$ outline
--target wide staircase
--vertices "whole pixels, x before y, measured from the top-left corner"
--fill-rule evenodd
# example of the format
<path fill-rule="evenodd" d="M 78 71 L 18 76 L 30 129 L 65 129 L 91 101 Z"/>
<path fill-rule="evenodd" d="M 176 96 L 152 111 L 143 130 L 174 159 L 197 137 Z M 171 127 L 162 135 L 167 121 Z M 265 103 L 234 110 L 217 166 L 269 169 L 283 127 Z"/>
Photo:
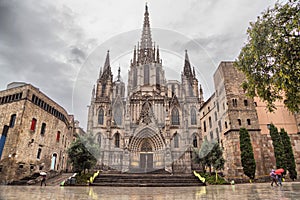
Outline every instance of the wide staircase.
<path fill-rule="evenodd" d="M 171 175 L 173 174 L 157 173 L 135 174 L 122 173 L 118 174 L 114 173 L 100 173 L 98 177 L 96 177 L 94 181 L 91 185 L 94 186 L 104 186 L 127 187 L 170 187 L 201 186 L 206 185 L 203 183 L 196 177 L 192 174 L 177 174 Z"/>

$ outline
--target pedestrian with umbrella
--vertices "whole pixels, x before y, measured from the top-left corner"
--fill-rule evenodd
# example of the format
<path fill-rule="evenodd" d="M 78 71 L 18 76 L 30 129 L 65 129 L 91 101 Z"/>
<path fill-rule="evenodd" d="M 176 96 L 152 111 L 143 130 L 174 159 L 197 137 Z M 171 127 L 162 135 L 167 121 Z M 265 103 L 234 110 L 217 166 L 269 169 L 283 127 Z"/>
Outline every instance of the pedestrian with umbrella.
<path fill-rule="evenodd" d="M 47 173 L 45 172 L 40 172 L 41 177 L 42 175 L 41 186 L 44 184 L 46 187 L 46 177 Z"/>
<path fill-rule="evenodd" d="M 282 175 L 284 171 L 285 170 L 281 168 L 276 170 L 275 171 L 276 176 L 277 174 L 277 179 L 280 186 L 282 186 Z"/>

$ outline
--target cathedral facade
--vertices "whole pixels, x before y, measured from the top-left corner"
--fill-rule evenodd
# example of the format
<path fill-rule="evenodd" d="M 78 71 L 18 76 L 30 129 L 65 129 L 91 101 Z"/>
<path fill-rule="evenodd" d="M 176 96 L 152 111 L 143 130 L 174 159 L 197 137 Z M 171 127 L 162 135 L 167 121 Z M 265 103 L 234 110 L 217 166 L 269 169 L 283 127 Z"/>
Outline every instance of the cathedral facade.
<path fill-rule="evenodd" d="M 166 80 L 158 46 L 154 46 L 152 40 L 150 26 L 148 8 L 146 4 L 141 40 L 133 51 L 133 55 L 128 73 L 127 91 L 125 90 L 126 84 L 121 80 L 120 67 L 118 73 L 117 80 L 113 82 L 113 76 L 110 65 L 109 52 L 107 52 L 106 58 L 104 66 L 100 71 L 99 77 L 92 93 L 91 103 L 89 107 L 87 133 L 92 135 L 96 138 L 100 148 L 100 153 L 97 158 L 100 164 L 122 171 L 141 172 L 147 172 L 160 169 L 170 169 L 174 162 L 184 155 L 185 152 L 192 147 L 198 147 L 201 140 L 200 132 L 199 110 L 203 100 L 202 88 L 198 84 L 195 72 L 192 68 L 186 50 L 181 75 L 181 82 L 176 80 Z M 182 165 L 190 160 L 189 155 L 186 159 L 181 159 Z M 189 170 L 184 167 L 182 172 Z"/>
<path fill-rule="evenodd" d="M 213 76 L 215 92 L 204 102 L 202 88 L 199 84 L 194 70 L 191 66 L 187 51 L 185 53 L 180 80 L 166 80 L 159 49 L 152 42 L 148 9 L 146 4 L 141 41 L 134 49 L 128 72 L 128 80 L 127 85 L 122 81 L 120 67 L 116 81 L 114 81 L 109 58 L 109 52 L 107 52 L 104 66 L 100 71 L 99 77 L 92 93 L 91 103 L 89 107 L 87 132 L 95 138 L 100 150 L 96 156 L 100 164 L 125 172 L 148 172 L 161 169 L 176 173 L 189 173 L 197 166 L 192 163 L 192 148 L 200 148 L 203 140 L 217 140 L 222 149 L 225 162 L 223 173 L 230 179 L 238 179 L 245 178 L 241 161 L 241 157 L 239 132 L 240 128 L 246 128 L 250 135 L 256 164 L 256 178 L 268 177 L 270 170 L 276 168 L 276 162 L 273 144 L 268 127 L 273 124 L 280 129 L 284 129 L 288 132 L 293 150 L 296 166 L 296 170 L 300 175 L 300 113 L 292 113 L 285 108 L 282 102 L 276 102 L 277 111 L 270 113 L 266 112 L 266 104 L 258 98 L 249 98 L 240 86 L 245 79 L 244 74 L 236 69 L 233 62 L 221 62 Z"/>

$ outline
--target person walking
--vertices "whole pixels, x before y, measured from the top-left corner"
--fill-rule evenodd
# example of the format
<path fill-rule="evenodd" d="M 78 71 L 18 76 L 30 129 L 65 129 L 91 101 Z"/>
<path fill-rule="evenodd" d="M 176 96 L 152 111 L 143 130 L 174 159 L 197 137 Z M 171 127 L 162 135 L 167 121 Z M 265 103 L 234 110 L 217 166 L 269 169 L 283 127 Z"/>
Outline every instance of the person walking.
<path fill-rule="evenodd" d="M 282 186 L 282 174 L 281 173 L 277 173 L 277 179 L 280 186 Z"/>
<path fill-rule="evenodd" d="M 277 181 L 276 174 L 274 169 L 273 168 L 270 174 L 271 180 L 271 185 L 272 187 L 275 182 L 276 186 L 278 186 Z"/>
<path fill-rule="evenodd" d="M 42 175 L 41 186 L 44 184 L 46 187 L 46 175 Z"/>

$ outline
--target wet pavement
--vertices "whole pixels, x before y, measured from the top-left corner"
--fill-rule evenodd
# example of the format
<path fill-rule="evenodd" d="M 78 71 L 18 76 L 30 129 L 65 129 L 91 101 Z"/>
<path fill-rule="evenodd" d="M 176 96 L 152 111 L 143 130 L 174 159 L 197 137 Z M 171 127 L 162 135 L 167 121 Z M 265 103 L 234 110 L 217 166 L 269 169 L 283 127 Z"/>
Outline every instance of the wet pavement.
<path fill-rule="evenodd" d="M 0 186 L 0 200 L 9 200 L 13 199 L 26 200 L 59 200 L 65 199 L 70 200 L 84 200 L 89 199 L 93 200 L 98 199 L 125 200 L 170 200 L 168 199 L 177 200 L 193 200 L 208 199 L 219 200 L 223 199 L 238 200 L 258 200 L 279 199 L 283 200 L 292 199 L 300 199 L 300 182 L 287 182 L 281 187 L 271 187 L 269 183 L 240 184 L 236 185 L 232 185 L 189 187 L 108 187 L 69 187 L 49 186 L 45 187 L 35 186 Z"/>

